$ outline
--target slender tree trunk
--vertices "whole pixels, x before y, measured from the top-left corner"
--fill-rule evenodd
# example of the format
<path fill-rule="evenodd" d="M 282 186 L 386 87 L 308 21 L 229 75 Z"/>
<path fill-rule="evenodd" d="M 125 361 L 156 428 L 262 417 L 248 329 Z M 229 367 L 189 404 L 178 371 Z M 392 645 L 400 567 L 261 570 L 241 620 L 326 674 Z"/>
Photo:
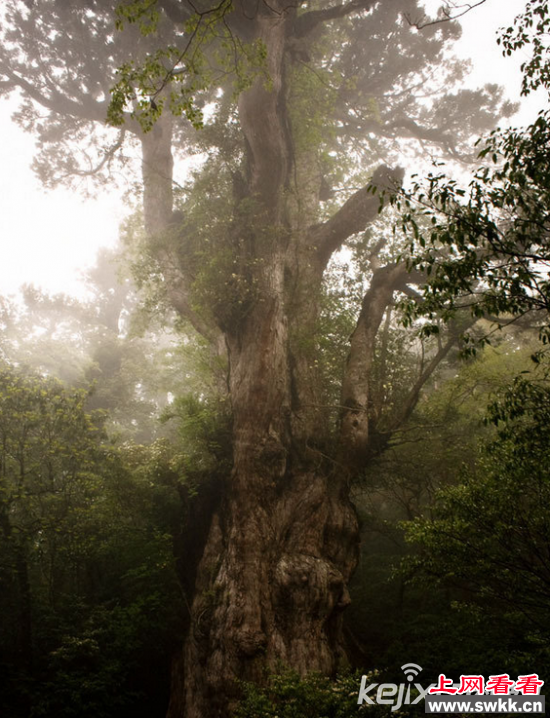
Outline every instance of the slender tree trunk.
<path fill-rule="evenodd" d="M 3 507 L 0 511 L 0 532 L 4 540 L 10 547 L 13 558 L 14 582 L 17 589 L 17 652 L 20 665 L 27 669 L 31 668 L 33 663 L 33 630 L 32 607 L 32 597 L 26 549 L 24 543 L 14 536 L 9 517 L 6 511 Z M 2 467 L 0 464 L 0 472 Z"/>
<path fill-rule="evenodd" d="M 16 573 L 19 598 L 19 615 L 18 620 L 19 648 L 20 658 L 23 665 L 27 668 L 31 668 L 33 663 L 33 630 L 31 589 L 26 552 L 24 546 L 18 545 L 15 549 L 15 569 Z"/>
<path fill-rule="evenodd" d="M 157 236 L 167 228 L 171 221 L 173 198 L 172 186 L 173 180 L 172 129 L 172 117 L 165 113 L 157 122 L 149 132 L 141 135 L 142 155 L 143 202 L 144 214 L 147 232 L 152 236 Z"/>

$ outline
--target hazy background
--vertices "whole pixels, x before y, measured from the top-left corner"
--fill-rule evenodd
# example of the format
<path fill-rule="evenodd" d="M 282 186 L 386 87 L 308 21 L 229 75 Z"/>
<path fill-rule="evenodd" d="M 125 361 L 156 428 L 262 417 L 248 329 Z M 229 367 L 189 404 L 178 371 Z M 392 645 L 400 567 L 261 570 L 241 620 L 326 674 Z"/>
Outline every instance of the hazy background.
<path fill-rule="evenodd" d="M 61 189 L 45 192 L 30 168 L 33 156 L 34 140 L 11 121 L 10 117 L 16 104 L 14 97 L 11 101 L 0 100 L 0 129 L 3 140 L 0 144 L 0 193 L 2 212 L 1 235 L 0 294 L 12 294 L 24 283 L 32 283 L 50 292 L 63 292 L 81 296 L 84 291 L 80 281 L 81 272 L 93 264 L 98 248 L 116 244 L 119 224 L 126 211 L 119 194 L 100 193 L 95 200 L 85 200 L 77 194 Z M 472 59 L 473 66 L 469 84 L 476 86 L 495 81 L 504 86 L 510 99 L 519 100 L 521 80 L 521 52 L 510 58 L 503 58 L 495 39 L 498 28 L 509 24 L 524 6 L 523 0 L 488 0 L 485 4 L 473 10 L 462 18 L 464 34 L 457 46 L 458 55 Z M 515 125 L 529 123 L 543 105 L 543 94 L 522 101 L 522 111 L 508 122 Z M 428 0 L 426 4 L 433 12 L 441 3 Z"/>

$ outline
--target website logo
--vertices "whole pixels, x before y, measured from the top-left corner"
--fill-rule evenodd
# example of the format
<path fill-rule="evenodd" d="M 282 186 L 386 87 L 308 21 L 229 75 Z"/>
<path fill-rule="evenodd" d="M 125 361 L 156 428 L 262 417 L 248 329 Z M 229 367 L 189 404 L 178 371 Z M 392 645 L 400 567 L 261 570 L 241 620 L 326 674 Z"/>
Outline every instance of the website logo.
<path fill-rule="evenodd" d="M 403 705 L 415 705 L 425 700 L 425 713 L 545 713 L 545 697 L 539 693 L 544 683 L 535 673 L 521 676 L 514 680 L 507 674 L 492 675 L 486 680 L 482 675 L 460 675 L 460 683 L 455 684 L 452 679 L 440 674 L 436 683 L 425 688 L 415 680 L 422 670 L 418 664 L 408 663 L 401 666 L 408 683 L 369 683 L 373 675 L 363 675 L 357 701 L 358 705 L 387 705 L 393 713 Z"/>
<path fill-rule="evenodd" d="M 451 678 L 447 678 L 444 673 L 439 675 L 437 684 L 430 686 L 425 702 L 425 713 L 432 713 L 545 713 L 545 696 L 539 694 L 544 683 L 536 673 L 519 676 L 516 680 L 510 678 L 508 673 L 489 675 L 487 680 L 481 675 L 460 675 L 460 684 L 455 684 Z"/>
<path fill-rule="evenodd" d="M 420 703 L 426 696 L 430 687 L 425 688 L 419 683 L 413 682 L 422 669 L 418 664 L 408 663 L 401 667 L 405 674 L 408 683 L 395 684 L 391 683 L 372 683 L 368 685 L 369 676 L 363 674 L 357 704 L 361 705 L 364 703 L 368 705 L 386 705 L 391 706 L 391 711 L 396 711 L 403 705 L 412 705 Z"/>

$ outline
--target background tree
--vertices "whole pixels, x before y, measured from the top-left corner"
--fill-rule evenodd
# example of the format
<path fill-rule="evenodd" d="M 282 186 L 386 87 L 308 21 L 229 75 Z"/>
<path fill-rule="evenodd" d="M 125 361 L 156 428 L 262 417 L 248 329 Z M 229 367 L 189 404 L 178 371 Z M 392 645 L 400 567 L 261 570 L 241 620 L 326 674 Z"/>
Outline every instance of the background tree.
<path fill-rule="evenodd" d="M 168 325 L 172 317 L 164 318 L 141 307 L 134 282 L 129 279 L 126 261 L 122 259 L 121 250 L 99 252 L 96 264 L 83 279 L 87 297 L 79 299 L 65 295 L 49 295 L 32 286 L 22 287 L 19 297 L 2 299 L 2 356 L 5 361 L 26 370 L 57 378 L 72 387 L 93 387 L 86 400 L 87 411 L 102 410 L 107 412 L 107 429 L 111 437 L 145 443 L 170 432 L 158 422 L 173 396 L 192 392 L 205 392 L 204 377 L 206 370 L 200 371 L 200 365 L 207 360 L 200 340 L 181 335 Z M 191 373 L 197 378 L 191 382 Z"/>
<path fill-rule="evenodd" d="M 462 610 L 454 620 L 476 623 L 493 635 L 495 627 L 500 626 L 502 635 L 498 645 L 486 640 L 486 653 L 478 663 L 486 671 L 500 662 L 499 670 L 522 671 L 535 664 L 541 673 L 548 668 L 547 638 L 548 634 L 547 600 L 548 596 L 548 449 L 548 377 L 546 366 L 530 377 L 517 378 L 500 400 L 492 405 L 489 416 L 499 428 L 498 437 L 486 445 L 474 468 L 463 472 L 460 483 L 442 490 L 438 493 L 431 517 L 418 518 L 407 526 L 407 537 L 420 548 L 419 556 L 410 560 L 409 570 L 418 572 L 416 577 L 445 589 Z"/>
<path fill-rule="evenodd" d="M 182 476 L 169 467 L 174 455 L 161 444 L 118 451 L 106 444 L 102 417 L 85 413 L 86 391 L 65 389 L 57 380 L 31 375 L 3 366 L 0 375 L 0 599 L 4 619 L 0 630 L 1 706 L 7 716 L 39 715 L 86 716 L 164 713 L 167 701 L 169 664 L 177 633 L 181 635 L 183 606 L 172 553 L 172 538 L 181 533 L 181 515 L 177 486 Z"/>

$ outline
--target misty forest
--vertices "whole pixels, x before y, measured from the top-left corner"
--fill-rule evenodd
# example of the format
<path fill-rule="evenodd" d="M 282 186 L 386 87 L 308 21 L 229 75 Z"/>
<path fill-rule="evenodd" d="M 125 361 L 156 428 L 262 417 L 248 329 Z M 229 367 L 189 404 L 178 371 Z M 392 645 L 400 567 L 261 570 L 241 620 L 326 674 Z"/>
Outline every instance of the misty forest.
<path fill-rule="evenodd" d="M 62 186 L 88 198 L 115 191 L 123 215 L 117 248 L 100 250 L 80 296 L 49 292 L 29 281 L 16 296 L 0 288 L 0 711 L 3 718 L 342 718 L 358 714 L 389 715 L 389 705 L 357 705 L 361 675 L 377 682 L 403 682 L 402 664 L 417 663 L 424 686 L 441 674 L 535 674 L 550 682 L 550 155 L 550 13 L 547 0 L 518 0 L 515 22 L 483 40 L 521 66 L 522 96 L 540 103 L 532 124 L 516 122 L 518 106 L 499 85 L 468 86 L 469 63 L 454 52 L 464 18 L 490 6 L 497 17 L 499 0 L 432 3 L 413 0 L 7 0 L 0 7 L 0 102 L 10 102 L 14 120 L 35 142 L 33 169 L 48 192 Z M 400 715 L 420 715 L 422 705 L 402 705 Z M 21 238 L 4 235 L 4 252 Z"/>

